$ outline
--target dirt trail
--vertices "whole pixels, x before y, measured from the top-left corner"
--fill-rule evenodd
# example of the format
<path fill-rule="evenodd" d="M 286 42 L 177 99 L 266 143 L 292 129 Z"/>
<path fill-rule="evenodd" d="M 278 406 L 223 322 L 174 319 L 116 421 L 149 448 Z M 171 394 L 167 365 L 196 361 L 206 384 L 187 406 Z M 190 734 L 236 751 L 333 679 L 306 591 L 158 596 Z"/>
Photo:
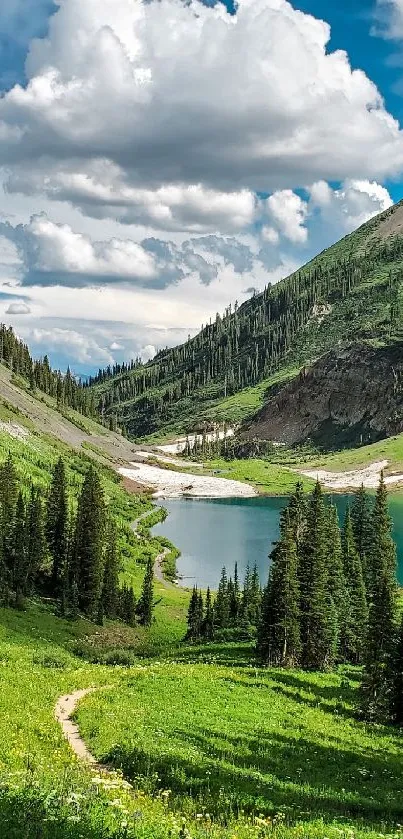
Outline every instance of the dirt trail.
<path fill-rule="evenodd" d="M 156 558 L 154 564 L 154 577 L 168 589 L 174 589 L 178 587 L 175 584 L 167 580 L 164 575 L 162 567 L 165 557 L 170 553 L 170 549 L 165 547 L 162 551 Z M 137 528 L 139 523 L 151 515 L 153 511 L 148 510 L 131 523 L 131 528 L 136 536 L 140 538 L 139 534 L 137 532 Z"/>
<path fill-rule="evenodd" d="M 96 690 L 94 687 L 85 689 L 78 690 L 68 695 L 64 695 L 58 699 L 55 708 L 55 718 L 61 726 L 63 734 L 73 751 L 79 759 L 95 768 L 106 769 L 103 765 L 99 764 L 95 758 L 88 749 L 79 732 L 78 726 L 73 722 L 71 718 L 79 703 L 83 698 Z"/>

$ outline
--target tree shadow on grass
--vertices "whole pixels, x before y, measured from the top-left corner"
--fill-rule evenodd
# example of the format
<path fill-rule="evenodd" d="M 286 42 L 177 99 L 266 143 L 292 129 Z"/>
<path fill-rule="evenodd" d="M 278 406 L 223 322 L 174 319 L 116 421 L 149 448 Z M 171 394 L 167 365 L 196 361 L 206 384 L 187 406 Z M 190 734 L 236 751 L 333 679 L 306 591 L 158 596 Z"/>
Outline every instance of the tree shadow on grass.
<path fill-rule="evenodd" d="M 322 817 L 332 820 L 342 817 L 359 820 L 363 824 L 374 826 L 403 820 L 403 801 L 401 797 L 402 758 L 397 755 L 355 751 L 335 745 L 314 742 L 305 737 L 295 738 L 278 733 L 260 733 L 253 737 L 233 737 L 215 730 L 197 730 L 190 732 L 178 730 L 175 734 L 177 749 L 165 754 L 150 754 L 136 748 L 117 747 L 103 759 L 120 767 L 127 778 L 143 777 L 147 789 L 152 779 L 159 786 L 172 790 L 174 804 L 180 806 L 183 798 L 190 797 L 204 804 L 213 815 L 224 817 L 242 810 L 272 815 L 283 810 L 289 821 Z"/>

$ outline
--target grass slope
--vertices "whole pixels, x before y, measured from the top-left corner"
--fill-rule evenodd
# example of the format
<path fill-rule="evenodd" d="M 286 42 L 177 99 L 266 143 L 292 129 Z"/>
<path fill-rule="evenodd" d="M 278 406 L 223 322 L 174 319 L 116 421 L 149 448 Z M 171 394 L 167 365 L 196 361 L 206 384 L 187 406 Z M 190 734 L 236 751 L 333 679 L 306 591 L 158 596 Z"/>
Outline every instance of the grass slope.
<path fill-rule="evenodd" d="M 319 828 L 325 836 L 348 835 L 350 830 L 359 837 L 394 832 L 403 815 L 403 806 L 400 793 L 403 762 L 400 736 L 391 730 L 366 726 L 356 720 L 353 710 L 357 692 L 356 673 L 323 675 L 211 665 L 167 663 L 138 672 L 121 681 L 118 693 L 96 693 L 84 701 L 77 714 L 80 726 L 96 755 L 120 768 L 145 791 L 158 796 L 165 790 L 173 810 L 180 810 L 208 825 L 207 813 L 223 827 L 232 820 L 240 820 L 234 836 L 249 814 L 258 814 L 263 836 L 279 833 L 283 836 L 313 836 Z"/>

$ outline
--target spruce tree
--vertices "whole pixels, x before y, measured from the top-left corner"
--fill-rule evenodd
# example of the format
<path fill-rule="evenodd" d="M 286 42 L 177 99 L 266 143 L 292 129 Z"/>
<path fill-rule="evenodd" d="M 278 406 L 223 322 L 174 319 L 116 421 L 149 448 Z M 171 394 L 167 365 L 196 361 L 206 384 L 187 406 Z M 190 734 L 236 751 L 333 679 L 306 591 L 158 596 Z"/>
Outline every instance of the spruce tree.
<path fill-rule="evenodd" d="M 300 570 L 299 576 L 301 593 L 301 616 L 302 666 L 309 670 L 321 670 L 333 664 L 336 653 L 337 629 L 335 622 L 335 608 L 329 591 L 326 549 L 326 519 L 324 501 L 320 484 L 318 482 L 309 500 L 307 514 L 307 523 L 301 551 Z"/>
<path fill-rule="evenodd" d="M 289 499 L 288 508 L 288 513 L 290 525 L 292 529 L 294 541 L 295 541 L 298 554 L 300 550 L 303 542 L 305 532 L 307 513 L 307 506 L 302 482 L 298 480 L 294 492 Z"/>
<path fill-rule="evenodd" d="M 103 542 L 105 522 L 105 506 L 103 492 L 98 475 L 92 465 L 88 471 L 84 481 L 78 503 L 74 541 L 72 568 L 74 581 L 77 586 L 78 596 L 78 604 L 83 613 L 94 620 L 98 617 L 99 603 L 102 591 L 103 575 Z"/>
<path fill-rule="evenodd" d="M 6 569 L 10 572 L 13 559 L 12 553 L 13 545 L 14 519 L 18 494 L 18 479 L 11 453 L 10 452 L 5 462 L 0 468 L 0 498 L 1 520 L 1 527 L 3 542 L 3 559 Z"/>
<path fill-rule="evenodd" d="M 11 542 L 11 584 L 15 594 L 15 602 L 19 609 L 23 604 L 24 598 L 27 593 L 27 579 L 28 575 L 27 556 L 26 512 L 24 498 L 20 490 L 17 499 L 13 527 Z"/>
<path fill-rule="evenodd" d="M 55 596 L 61 595 L 67 556 L 68 532 L 69 523 L 68 518 L 68 499 L 66 474 L 63 460 L 61 457 L 54 467 L 51 485 L 49 491 L 46 508 L 46 536 L 53 563 L 52 570 L 52 588 Z"/>
<path fill-rule="evenodd" d="M 268 584 L 263 593 L 262 612 L 258 628 L 257 650 L 260 656 L 266 663 L 276 666 L 296 666 L 299 661 L 301 651 L 299 589 L 297 569 L 297 551 L 293 529 L 290 522 L 287 508 L 281 516 L 281 529 L 280 538 L 270 555 L 271 565 Z"/>
<path fill-rule="evenodd" d="M 343 560 L 348 599 L 348 607 L 347 618 L 344 636 L 344 655 L 347 661 L 356 664 L 361 663 L 365 651 L 368 631 L 368 609 L 364 579 L 360 556 L 357 550 L 353 530 L 350 509 L 347 508 L 344 522 L 342 543 L 343 547 Z"/>
<path fill-rule="evenodd" d="M 205 608 L 205 612 L 202 625 L 202 635 L 207 641 L 211 641 L 214 636 L 214 612 L 211 595 L 210 589 L 208 586 L 206 594 Z"/>
<path fill-rule="evenodd" d="M 214 623 L 217 628 L 226 628 L 229 624 L 229 609 L 228 582 L 226 568 L 223 567 L 214 606 Z"/>
<path fill-rule="evenodd" d="M 27 508 L 27 543 L 26 547 L 27 553 L 27 593 L 31 593 L 40 572 L 45 566 L 47 558 L 47 547 L 44 529 L 44 521 L 43 510 L 40 491 L 32 486 L 29 500 Z"/>
<path fill-rule="evenodd" d="M 374 582 L 369 614 L 368 638 L 363 686 L 363 701 L 365 714 L 372 718 L 381 718 L 385 716 L 388 703 L 390 665 L 396 630 L 395 624 L 397 583 L 396 576 L 396 550 L 391 534 L 391 522 L 388 511 L 387 492 L 382 473 L 376 496 L 373 514 L 373 544 L 369 559 L 372 577 Z"/>
<path fill-rule="evenodd" d="M 118 609 L 119 587 L 119 562 L 117 544 L 117 533 L 115 521 L 111 519 L 108 525 L 106 549 L 105 553 L 104 572 L 102 594 L 102 600 L 103 614 L 108 618 L 112 618 L 116 617 Z"/>
<path fill-rule="evenodd" d="M 371 578 L 371 568 L 369 560 L 372 548 L 373 536 L 372 507 L 372 503 L 363 485 L 356 491 L 354 501 L 351 508 L 351 516 L 352 528 L 356 547 L 361 563 L 366 590 L 369 596 L 373 588 L 374 582 Z"/>
<path fill-rule="evenodd" d="M 142 587 L 141 595 L 137 605 L 137 614 L 140 625 L 147 627 L 151 626 L 152 620 L 154 596 L 153 587 L 153 562 L 151 558 L 148 561 Z"/>
<path fill-rule="evenodd" d="M 328 599 L 328 605 L 331 611 L 335 608 L 335 618 L 331 616 L 331 620 L 336 619 L 336 624 L 337 648 L 340 653 L 343 646 L 343 639 L 345 636 L 349 610 L 348 593 L 345 579 L 342 548 L 340 529 L 338 515 L 335 505 L 331 504 L 326 509 L 326 516 L 327 520 L 326 531 L 326 552 L 328 583 L 327 593 Z"/>

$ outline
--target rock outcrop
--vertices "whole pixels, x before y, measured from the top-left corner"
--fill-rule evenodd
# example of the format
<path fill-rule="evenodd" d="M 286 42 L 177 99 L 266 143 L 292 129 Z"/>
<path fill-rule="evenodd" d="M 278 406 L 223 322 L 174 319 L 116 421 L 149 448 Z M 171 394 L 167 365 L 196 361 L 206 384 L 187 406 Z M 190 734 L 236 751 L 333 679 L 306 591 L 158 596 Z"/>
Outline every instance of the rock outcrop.
<path fill-rule="evenodd" d="M 281 388 L 268 394 L 268 402 L 242 429 L 241 436 L 245 438 L 256 438 L 290 444 L 300 443 L 309 439 L 318 444 L 327 446 L 342 445 L 355 445 L 372 442 L 399 433 L 403 431 L 403 343 L 396 343 L 388 347 L 375 348 L 365 344 L 355 344 L 327 353 L 308 369 L 302 369 L 299 375 Z"/>

